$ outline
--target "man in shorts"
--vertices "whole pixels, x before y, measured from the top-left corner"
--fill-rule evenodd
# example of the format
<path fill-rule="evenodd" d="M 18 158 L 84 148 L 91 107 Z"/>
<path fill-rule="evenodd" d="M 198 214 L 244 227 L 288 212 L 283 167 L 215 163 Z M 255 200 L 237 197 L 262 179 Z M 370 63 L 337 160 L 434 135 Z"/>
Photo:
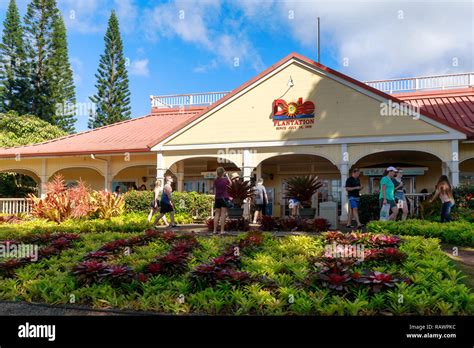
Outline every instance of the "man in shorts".
<path fill-rule="evenodd" d="M 362 188 L 359 177 L 360 175 L 360 171 L 357 167 L 352 170 L 351 176 L 347 179 L 345 184 L 345 188 L 348 194 L 349 204 L 349 210 L 347 223 L 346 227 L 351 228 L 352 226 L 352 220 L 355 219 L 357 223 L 357 229 L 363 226 L 359 220 L 359 216 L 358 211 L 360 204 L 360 191 Z"/>
<path fill-rule="evenodd" d="M 255 185 L 254 193 L 255 211 L 254 216 L 253 223 L 256 224 L 258 218 L 265 215 L 266 205 L 268 201 L 266 190 L 263 184 L 263 180 L 264 179 L 260 178 L 257 183 L 256 187 Z"/>

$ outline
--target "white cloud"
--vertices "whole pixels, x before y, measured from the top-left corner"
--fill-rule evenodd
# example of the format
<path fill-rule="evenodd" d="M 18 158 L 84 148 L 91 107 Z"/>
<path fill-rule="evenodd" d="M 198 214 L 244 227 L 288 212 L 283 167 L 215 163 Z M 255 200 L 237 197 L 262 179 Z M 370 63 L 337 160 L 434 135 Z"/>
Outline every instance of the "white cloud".
<path fill-rule="evenodd" d="M 200 64 L 193 69 L 193 72 L 200 73 L 205 73 L 211 70 L 213 70 L 217 68 L 218 66 L 217 60 L 213 59 L 207 64 Z"/>
<path fill-rule="evenodd" d="M 149 76 L 149 66 L 148 68 L 149 60 L 147 59 L 138 59 L 131 62 L 129 71 L 131 75 L 140 76 Z"/>
<path fill-rule="evenodd" d="M 198 1 L 178 0 L 177 1 L 159 5 L 152 9 L 150 17 L 144 26 L 147 37 L 151 40 L 156 40 L 161 37 L 176 38 L 188 43 L 193 44 L 212 53 L 216 56 L 209 64 L 197 66 L 193 71 L 197 72 L 205 72 L 221 64 L 234 68 L 247 64 L 256 70 L 261 70 L 263 63 L 258 53 L 253 47 L 251 42 L 244 33 L 234 29 L 239 26 L 239 22 L 226 23 L 230 25 L 223 25 L 222 4 L 220 0 L 202 0 Z"/>
<path fill-rule="evenodd" d="M 136 21 L 138 14 L 138 9 L 133 0 L 114 0 L 114 7 L 118 16 L 121 30 L 126 33 L 132 32 L 135 28 Z"/>
<path fill-rule="evenodd" d="M 321 48 L 323 53 L 328 54 L 338 61 L 341 71 L 359 79 L 378 79 L 416 75 L 463 72 L 474 70 L 474 53 L 472 49 L 474 45 L 472 30 L 474 14 L 470 1 L 419 1 L 415 2 L 397 1 L 311 1 L 286 0 L 273 2 L 273 17 L 255 16 L 261 24 L 279 22 L 279 30 L 288 30 L 297 42 L 306 47 L 314 47 L 314 54 L 311 58 L 316 58 L 316 18 L 320 15 L 322 37 Z M 249 1 L 235 3 L 250 14 L 259 13 L 262 5 Z M 456 59 L 460 66 L 452 66 Z M 348 62 L 348 66 L 344 66 L 344 62 Z"/>
<path fill-rule="evenodd" d="M 104 30 L 107 24 L 107 21 L 104 22 L 104 18 L 108 18 L 104 8 L 107 4 L 107 0 L 60 0 L 58 5 L 62 12 L 68 30 L 85 34 L 96 33 Z"/>
<path fill-rule="evenodd" d="M 83 62 L 77 57 L 71 57 L 70 60 L 71 67 L 73 71 L 73 76 L 76 87 L 77 86 L 81 85 L 82 81 L 83 67 Z"/>

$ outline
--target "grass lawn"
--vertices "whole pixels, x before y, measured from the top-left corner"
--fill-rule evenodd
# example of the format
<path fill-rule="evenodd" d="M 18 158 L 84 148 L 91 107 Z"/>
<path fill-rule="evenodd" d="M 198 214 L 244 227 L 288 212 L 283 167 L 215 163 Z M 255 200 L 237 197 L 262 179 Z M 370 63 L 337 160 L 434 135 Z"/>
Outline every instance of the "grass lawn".
<path fill-rule="evenodd" d="M 365 251 L 370 250 L 362 263 L 346 258 L 329 259 L 322 257 L 327 244 L 348 242 L 337 233 L 308 236 L 275 237 L 270 234 L 248 234 L 237 237 L 180 237 L 171 233 L 117 232 L 95 233 L 81 233 L 76 240 L 31 239 L 23 231 L 17 236 L 10 230 L 7 238 L 40 245 L 44 257 L 40 260 L 11 268 L 4 261 L 0 266 L 0 300 L 38 302 L 52 304 L 71 304 L 86 305 L 95 308 L 112 308 L 160 312 L 174 314 L 184 313 L 238 315 L 376 315 L 385 314 L 406 315 L 410 314 L 431 315 L 474 314 L 474 294 L 461 280 L 462 276 L 454 267 L 450 260 L 440 249 L 439 240 L 407 235 L 398 243 L 368 234 L 352 235 L 352 244 L 364 245 Z"/>

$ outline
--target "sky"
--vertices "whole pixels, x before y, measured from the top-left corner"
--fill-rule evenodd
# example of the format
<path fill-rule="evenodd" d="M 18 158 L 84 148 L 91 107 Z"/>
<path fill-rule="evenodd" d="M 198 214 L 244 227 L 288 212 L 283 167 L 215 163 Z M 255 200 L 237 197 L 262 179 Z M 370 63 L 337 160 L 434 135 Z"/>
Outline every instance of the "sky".
<path fill-rule="evenodd" d="M 362 81 L 368 80 L 468 72 L 474 71 L 474 2 L 470 0 L 456 1 L 340 0 L 323 1 L 273 0 L 178 0 L 172 1 L 150 0 L 57 0 L 58 6 L 64 17 L 67 27 L 70 60 L 74 73 L 78 110 L 76 131 L 87 130 L 89 97 L 95 93 L 96 73 L 100 56 L 104 49 L 104 36 L 111 10 L 115 9 L 119 19 L 130 82 L 132 117 L 147 115 L 150 110 L 150 95 L 160 95 L 232 90 L 292 52 L 317 60 L 317 17 L 321 17 L 321 63 Z M 0 31 L 3 27 L 8 0 L 0 0 Z M 16 0 L 22 17 L 26 12 L 29 0 Z"/>

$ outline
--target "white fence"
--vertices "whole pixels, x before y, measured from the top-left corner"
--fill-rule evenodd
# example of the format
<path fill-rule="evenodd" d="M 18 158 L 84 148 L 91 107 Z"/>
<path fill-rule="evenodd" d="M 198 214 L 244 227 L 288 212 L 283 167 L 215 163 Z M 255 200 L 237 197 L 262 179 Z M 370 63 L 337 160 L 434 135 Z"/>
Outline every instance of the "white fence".
<path fill-rule="evenodd" d="M 157 96 L 150 96 L 152 108 L 171 108 L 183 106 L 203 106 L 210 105 L 214 103 L 230 92 L 206 92 L 204 93 L 182 94 L 171 95 Z"/>
<path fill-rule="evenodd" d="M 31 202 L 25 198 L 0 198 L 0 213 L 5 214 L 31 213 Z"/>
<path fill-rule="evenodd" d="M 474 86 L 474 72 L 469 73 L 455 74 L 430 76 L 407 78 L 391 79 L 383 80 L 365 81 L 364 83 L 372 87 L 387 93 L 406 92 L 424 90 L 442 90 L 456 88 L 470 87 Z"/>

